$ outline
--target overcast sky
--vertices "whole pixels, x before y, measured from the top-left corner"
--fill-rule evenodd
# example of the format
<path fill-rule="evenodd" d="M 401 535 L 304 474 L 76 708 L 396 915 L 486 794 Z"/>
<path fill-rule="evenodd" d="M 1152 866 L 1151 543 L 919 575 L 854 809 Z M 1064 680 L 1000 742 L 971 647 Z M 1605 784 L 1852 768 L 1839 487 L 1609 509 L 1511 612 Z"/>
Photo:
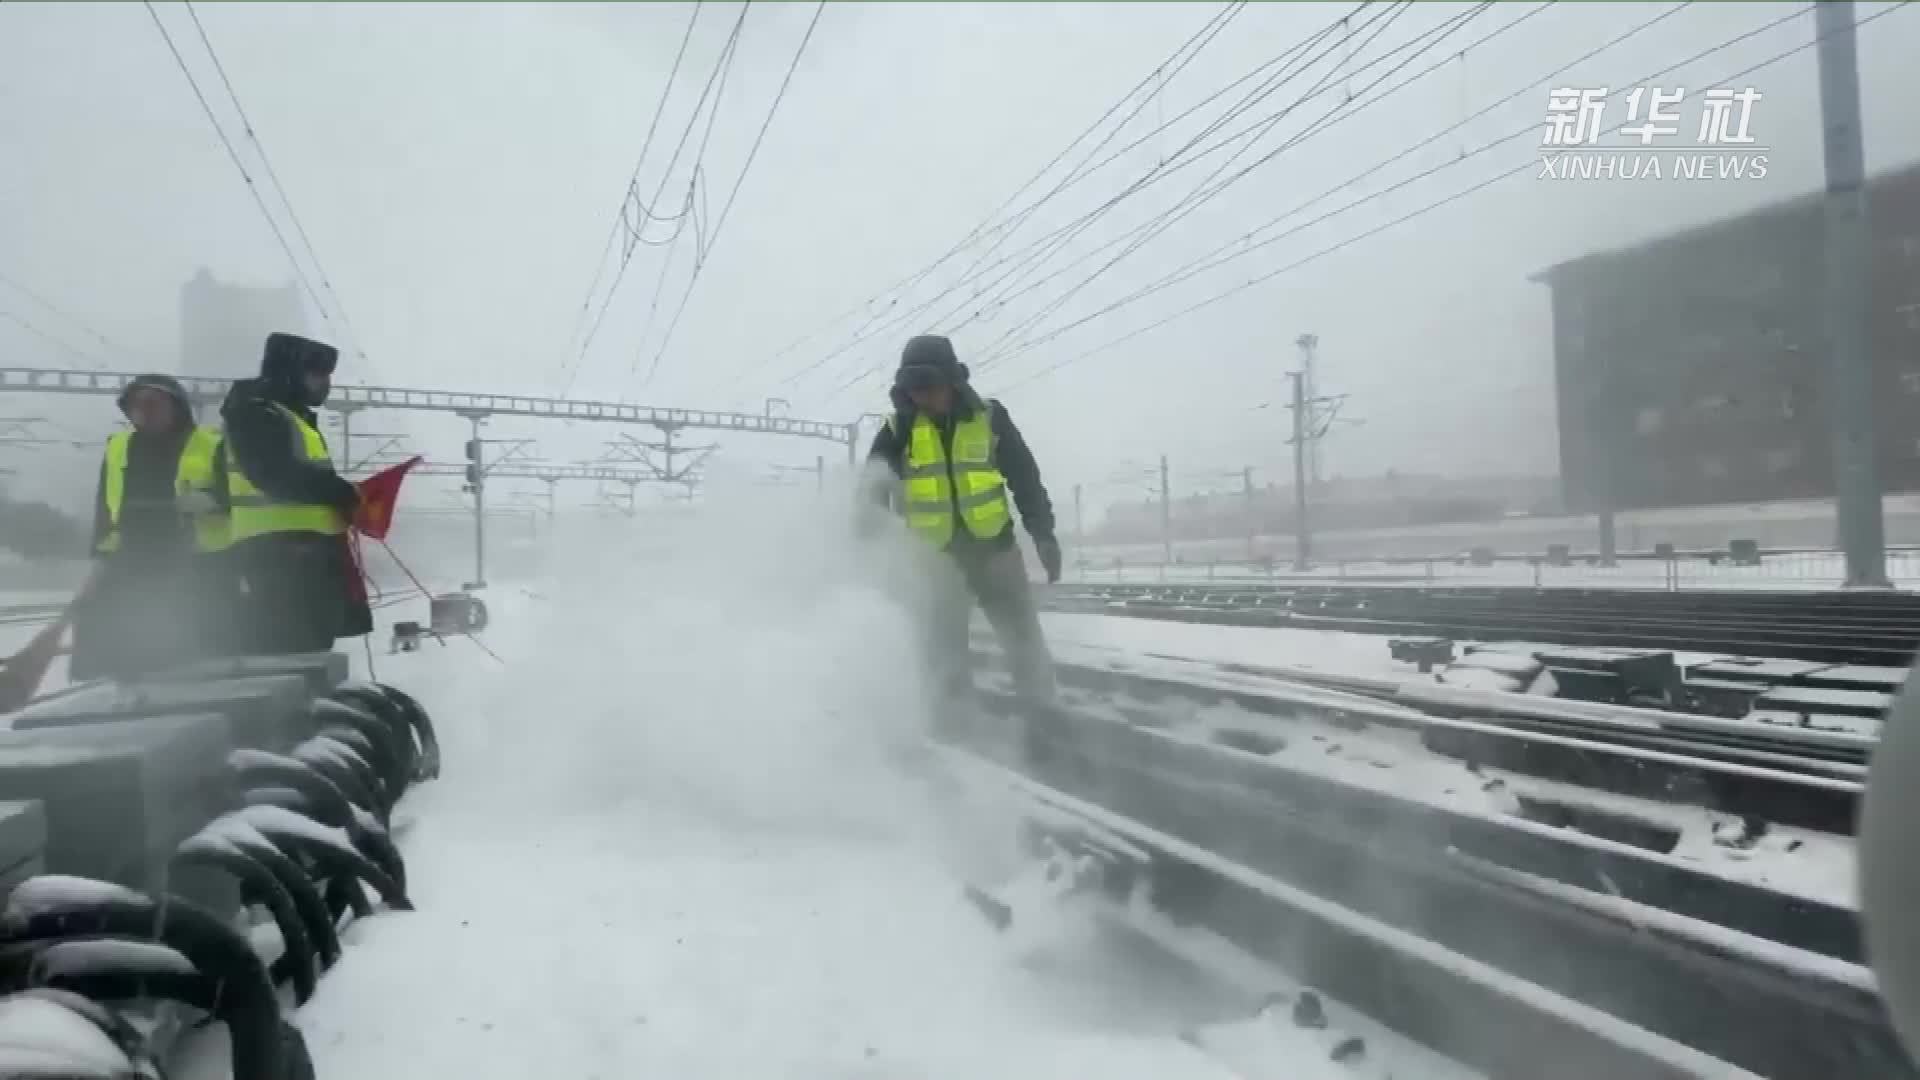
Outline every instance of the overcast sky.
<path fill-rule="evenodd" d="M 1196 54 L 1179 48 L 1230 8 L 1220 4 L 828 4 L 748 169 L 748 155 L 815 13 L 814 4 L 702 4 L 636 184 L 655 214 L 611 295 L 623 245 L 606 243 L 694 8 L 688 4 L 203 4 L 197 13 L 260 142 L 249 141 L 184 5 L 154 5 L 319 295 L 311 330 L 353 348 L 339 380 L 761 411 L 776 396 L 797 415 L 841 422 L 884 408 L 886 380 L 904 338 L 928 330 L 952 333 L 984 392 L 1002 395 L 1037 451 L 1058 502 L 1079 481 L 1095 502 L 1123 496 L 1161 452 L 1172 459 L 1176 492 L 1223 485 L 1246 464 L 1263 483 L 1288 469 L 1282 403 L 1301 332 L 1319 335 L 1320 386 L 1364 424 L 1336 429 L 1326 447 L 1327 472 L 1552 473 L 1556 464 L 1548 294 L 1527 277 L 1549 265 L 1818 187 L 1821 149 L 1811 48 L 1747 76 L 1741 71 L 1813 39 L 1812 15 L 1796 4 L 1253 4 L 1235 11 Z M 0 358 L 12 366 L 178 367 L 180 285 L 202 266 L 224 282 L 282 286 L 295 272 L 143 4 L 0 4 L 0 274 L 35 295 L 0 282 Z M 1554 182 L 1534 176 L 1550 86 L 1626 88 L 1781 18 L 1777 25 L 1650 81 L 1688 89 L 1681 112 L 1690 130 L 1707 86 L 1759 87 L 1751 131 L 1772 150 L 1766 180 Z M 1920 15 L 1898 9 L 1862 29 L 1859 54 L 1870 169 L 1920 158 L 1910 58 L 1920 54 Z M 845 456 L 830 444 L 722 436 L 724 461 L 737 473 Z M 498 421 L 490 434 L 537 436 L 549 461 L 596 457 L 614 428 Z M 12 398 L 0 415 L 46 415 L 88 440 L 110 428 L 108 401 Z M 1260 234 L 1278 241 L 1111 311 L 1101 310 L 1330 191 Z M 451 461 L 463 432 L 455 420 L 379 417 L 361 424 L 412 433 L 417 449 Z M 1096 275 L 1138 231 L 1262 158 L 1268 159 Z M 1099 352 L 1088 351 L 1266 273 L 1271 279 Z M 327 289 L 259 161 L 263 145 L 332 288 Z M 1070 144 L 1074 151 L 1011 203 L 1016 229 L 975 232 Z M 1269 74 L 1284 79 L 1233 119 L 1220 118 Z M 1465 125 L 1357 183 L 1346 182 L 1463 120 Z M 1520 173 L 1428 212 L 1422 208 L 1519 166 Z M 1581 63 L 1574 60 L 1660 15 L 1666 17 Z M 1061 245 L 1046 238 L 1111 204 Z M 742 26 L 731 64 L 719 65 L 735 24 Z M 220 361 L 242 375 L 255 356 Z"/>

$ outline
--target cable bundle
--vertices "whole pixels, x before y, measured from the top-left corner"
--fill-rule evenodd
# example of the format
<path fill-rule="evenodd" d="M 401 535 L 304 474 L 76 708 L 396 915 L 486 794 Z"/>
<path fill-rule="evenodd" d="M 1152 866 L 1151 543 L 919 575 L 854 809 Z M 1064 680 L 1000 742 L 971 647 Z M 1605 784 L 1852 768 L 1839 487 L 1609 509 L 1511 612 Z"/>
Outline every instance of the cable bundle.
<path fill-rule="evenodd" d="M 390 833 L 391 812 L 408 788 L 439 775 L 439 748 L 430 719 L 415 699 L 385 684 L 349 681 L 310 705 L 313 735 L 284 754 L 236 748 L 227 759 L 241 793 L 236 806 L 180 844 L 169 869 L 218 868 L 236 880 L 244 908 L 264 908 L 280 933 L 281 954 L 269 964 L 241 927 L 196 903 L 170 894 L 157 898 L 111 883 L 59 875 L 36 875 L 12 890 L 0 915 L 0 1068 L 0 1080 L 165 1080 L 146 1035 L 119 1011 L 124 1005 L 155 1000 L 178 1002 L 228 1026 L 234 1080 L 312 1080 L 313 1068 L 302 1034 L 285 1018 L 277 988 L 286 986 L 296 1004 L 310 999 L 319 975 L 339 960 L 341 921 L 373 915 L 376 901 L 387 910 L 409 910 L 405 866 Z"/>

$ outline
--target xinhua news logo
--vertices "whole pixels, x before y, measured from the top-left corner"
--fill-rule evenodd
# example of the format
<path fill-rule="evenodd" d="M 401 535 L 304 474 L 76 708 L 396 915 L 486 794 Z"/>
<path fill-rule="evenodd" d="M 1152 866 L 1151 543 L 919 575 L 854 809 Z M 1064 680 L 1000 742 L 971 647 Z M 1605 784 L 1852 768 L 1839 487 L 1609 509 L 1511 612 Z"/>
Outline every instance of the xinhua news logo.
<path fill-rule="evenodd" d="M 1556 88 L 1549 92 L 1539 180 L 1712 180 L 1765 179 L 1770 150 L 1749 131 L 1754 107 L 1763 95 L 1756 89 L 1711 88 L 1696 98 L 1690 111 L 1685 88 L 1636 87 L 1626 91 L 1624 100 L 1611 103 L 1625 106 L 1625 118 L 1609 128 L 1609 88 Z M 1691 131 L 1692 141 L 1682 138 Z"/>

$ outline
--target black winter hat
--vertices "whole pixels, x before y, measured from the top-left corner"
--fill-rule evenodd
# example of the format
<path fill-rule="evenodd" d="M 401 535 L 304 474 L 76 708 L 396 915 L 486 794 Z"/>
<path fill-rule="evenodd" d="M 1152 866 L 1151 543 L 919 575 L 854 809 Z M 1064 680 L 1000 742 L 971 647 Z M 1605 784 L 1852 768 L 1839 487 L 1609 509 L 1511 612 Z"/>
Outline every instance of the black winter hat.
<path fill-rule="evenodd" d="M 916 389 L 939 385 L 961 385 L 968 381 L 970 373 L 966 365 L 959 361 L 951 341 L 947 337 L 938 335 L 920 335 L 909 340 L 903 348 L 894 382 L 897 389 Z"/>
<path fill-rule="evenodd" d="M 271 381 L 293 381 L 308 372 L 322 372 L 331 376 L 337 365 L 338 351 L 334 346 L 289 333 L 275 332 L 268 335 L 263 350 L 261 366 L 261 375 Z"/>

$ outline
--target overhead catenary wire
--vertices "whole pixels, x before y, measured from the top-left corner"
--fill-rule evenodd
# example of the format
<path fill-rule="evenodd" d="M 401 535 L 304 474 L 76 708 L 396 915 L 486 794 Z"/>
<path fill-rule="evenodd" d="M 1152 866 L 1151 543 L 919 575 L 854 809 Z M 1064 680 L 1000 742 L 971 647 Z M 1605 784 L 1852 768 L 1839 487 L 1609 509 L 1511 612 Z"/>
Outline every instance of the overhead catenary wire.
<path fill-rule="evenodd" d="M 0 282 L 60 319 L 83 332 L 109 350 L 130 358 L 135 356 L 134 351 L 107 336 L 85 320 L 51 301 L 13 276 L 0 271 Z M 25 321 L 16 316 L 16 321 Z"/>
<path fill-rule="evenodd" d="M 1371 199 L 1376 199 L 1537 129 L 1535 124 L 1471 151 L 1463 150 L 1456 159 L 1438 164 L 1382 190 L 1270 238 L 1255 242 L 1253 238 L 1331 196 L 1366 180 L 1522 95 L 1691 6 L 1697 0 L 1684 0 L 1664 12 L 1642 22 L 1571 61 L 1518 88 L 1459 121 L 1330 186 L 1282 214 L 1192 260 L 1159 279 L 1091 313 L 1027 341 L 996 359 L 1011 359 L 1120 308 L 1297 233 Z M 1800 16 L 1804 8 L 1767 24 L 1738 39 L 1734 43 Z M 1240 250 L 1224 254 L 1237 246 Z"/>
<path fill-rule="evenodd" d="M 750 6 L 748 0 L 743 0 L 739 13 L 730 31 L 721 56 L 717 59 L 672 154 L 647 205 L 657 205 L 715 86 L 717 80 L 738 43 Z M 575 366 L 562 393 L 564 397 L 579 374 L 588 351 L 597 335 L 631 260 L 624 257 L 575 358 Z"/>
<path fill-rule="evenodd" d="M 192 0 L 183 0 L 183 4 L 241 123 L 243 132 L 258 154 L 267 178 L 277 194 L 320 280 L 322 287 L 331 299 L 342 326 L 361 359 L 366 360 L 366 353 L 340 296 L 272 163 L 271 159 L 198 16 Z"/>
<path fill-rule="evenodd" d="M 693 163 L 687 203 L 690 212 L 696 204 L 696 192 L 704 190 L 704 161 L 718 117 L 728 78 L 737 55 L 737 48 L 731 45 L 725 55 L 712 108 L 709 113 Z M 637 340 L 643 343 L 651 331 L 659 310 L 660 302 L 678 245 L 678 231 L 674 241 L 660 261 L 660 269 L 650 294 L 646 317 Z M 695 244 L 694 253 L 696 271 L 704 256 L 707 243 L 705 227 L 697 215 L 693 219 Z M 630 376 L 637 368 L 641 349 L 644 345 L 636 346 L 634 357 L 627 370 Z M 621 400 L 626 401 L 629 395 L 622 393 Z"/>
<path fill-rule="evenodd" d="M 1181 158 L 1203 140 L 1278 91 L 1314 61 L 1333 55 L 1331 49 L 1317 57 L 1312 57 L 1299 70 L 1285 70 L 1269 76 L 1265 84 L 1250 92 L 1169 155 L 1162 154 L 1156 166 L 1120 194 L 1053 234 L 1054 241 L 1041 250 L 1033 250 L 994 282 L 975 291 L 975 297 L 931 320 L 930 325 L 943 328 L 950 333 L 997 312 L 1009 302 L 1012 296 L 1026 288 L 1025 277 L 1065 248 L 1119 201 L 1237 142 L 1256 141 L 1287 113 L 1316 94 L 1308 94 L 1278 113 L 1272 114 L 1211 146 L 1183 162 Z M 1257 68 L 1256 73 L 1281 60 L 1306 51 L 1337 29 L 1351 30 L 1350 15 L 1329 25 L 1316 34 Z M 1044 278 L 1043 283 L 1152 227 L 1157 218 L 1105 243 Z M 1410 6 L 1403 2 L 1387 5 L 1379 19 L 1383 20 L 1381 31 Z M 976 307 L 972 315 L 954 323 L 966 307 Z M 1182 118 L 1197 110 L 1198 106 L 1181 113 Z M 975 303 L 983 293 L 988 294 L 984 303 Z M 1099 164 L 1103 165 L 1117 159 L 1111 156 Z M 1351 47 L 1348 56 L 1339 63 L 1351 62 Z M 1208 102 L 1223 94 L 1224 90 L 1209 97 Z M 1135 140 L 1130 147 L 1140 145 L 1145 138 Z M 1251 77 L 1246 75 L 1228 88 Z M 1247 152 L 1244 146 L 1234 156 Z"/>
<path fill-rule="evenodd" d="M 1235 138 L 1251 134 L 1252 138 L 1197 185 L 1172 208 L 1157 215 L 1131 232 L 1103 245 L 1071 264 L 1068 268 L 1118 244 L 1128 244 L 1126 248 L 1094 274 L 1103 272 L 1203 202 L 1216 196 L 1228 185 L 1273 159 L 1291 143 L 1285 144 L 1263 156 L 1259 161 L 1235 174 L 1226 181 L 1208 190 L 1208 185 L 1256 145 L 1259 139 L 1298 107 L 1328 90 L 1327 82 L 1383 32 L 1409 5 L 1403 3 L 1390 6 L 1377 27 L 1369 24 L 1361 29 L 1373 28 L 1373 34 L 1356 49 L 1348 49 L 1348 55 L 1321 76 L 1318 82 L 1281 109 L 1261 120 Z M 1360 66 L 1354 71 L 1364 71 L 1386 61 L 1410 47 L 1417 47 L 1414 56 L 1400 62 L 1395 70 L 1404 67 L 1460 26 L 1465 18 L 1470 18 L 1490 5 L 1483 4 L 1462 16 L 1456 16 L 1437 27 L 1423 32 L 1411 40 Z M 880 370 L 880 364 L 851 376 L 836 387 L 829 396 L 829 401 Z M 1316 61 L 1332 55 L 1336 45 L 1319 56 L 1311 58 L 1293 74 L 1303 73 Z M 1154 178 L 1155 170 L 1149 170 L 1148 174 L 1116 198 L 1123 197 Z M 1175 157 L 1196 145 L 1204 132 L 1187 143 Z M 1215 130 L 1224 125 L 1224 117 L 1216 120 L 1207 130 Z M 961 325 L 974 320 L 968 318 Z M 1344 103 L 1335 109 L 1346 107 Z"/>
<path fill-rule="evenodd" d="M 1110 349 L 1254 287 L 1336 253 L 1373 236 L 1486 189 L 1538 166 L 1538 158 L 1532 158 L 1461 190 L 1270 271 L 1209 296 L 1160 319 L 1039 370 L 1006 386 L 1006 390 L 1029 384 L 1087 358 Z M 1689 58 L 1624 85 L 1642 85 L 1657 79 L 1812 10 L 1811 4 L 1779 20 L 1720 43 Z M 1794 46 L 1760 62 L 1716 79 L 1712 86 L 1723 86 L 1813 48 L 1830 35 L 1821 35 L 1810 41 Z M 1911 5 L 1911 0 L 1905 0 L 1854 21 L 1853 27 L 1859 28 Z M 1615 134 L 1634 121 L 1630 118 L 1600 134 Z M 1539 125 L 1531 125 L 1523 134 L 1534 133 Z M 1509 136 L 1495 143 L 1510 141 L 1515 136 Z"/>
<path fill-rule="evenodd" d="M 742 377 L 750 377 L 766 366 L 783 358 L 810 340 L 847 319 L 871 308 L 892 294 L 912 287 L 980 239 L 1007 227 L 1005 223 L 995 225 L 996 220 L 1024 194 L 1071 154 L 1079 144 L 1097 131 L 1117 112 L 1144 89 L 1159 80 L 1168 64 L 1243 8 L 1245 3 L 1237 1 L 1226 5 L 1157 67 L 1111 105 L 1093 122 L 971 229 L 942 254 L 912 273 L 837 314 L 825 323 L 789 342 L 768 356 Z"/>
<path fill-rule="evenodd" d="M 726 201 L 723 205 L 696 263 L 692 277 L 658 348 L 653 357 L 643 384 L 651 379 L 669 345 L 703 269 L 717 241 L 776 114 L 787 93 L 795 73 L 825 9 L 825 0 L 820 0 L 793 57 Z"/>
<path fill-rule="evenodd" d="M 1558 0 L 1546 0 L 1519 17 L 1487 33 L 1449 57 L 1427 67 L 1370 99 L 1366 95 L 1410 64 L 1416 58 L 1440 42 L 1435 41 L 1344 100 L 1341 104 L 1309 125 L 1255 165 L 1262 164 L 1361 114 L 1368 108 L 1390 98 L 1453 63 L 1468 50 L 1479 47 L 1547 10 Z M 1066 304 L 1071 297 L 1130 252 L 1225 190 L 1233 180 L 1250 174 L 1252 166 L 1202 195 L 1190 206 L 1164 222 L 1151 223 L 1155 230 L 1091 275 L 1074 289 L 1068 290 L 982 349 L 981 369 L 1026 350 L 1025 342 L 1012 340 L 1031 331 Z M 1491 8 L 1489 2 L 1463 14 L 1463 19 Z M 1464 20 L 1451 28 L 1442 27 L 1442 36 L 1464 24 Z"/>
<path fill-rule="evenodd" d="M 4 307 L 0 307 L 0 319 L 4 319 L 17 325 L 29 333 L 53 345 L 97 370 L 104 370 L 105 364 L 98 358 L 51 333 L 25 317 Z"/>
<path fill-rule="evenodd" d="M 963 279 L 970 278 L 982 263 L 1001 247 L 1031 215 L 1085 175 L 1094 155 L 1115 139 L 1149 104 L 1163 101 L 1167 84 L 1184 71 L 1245 7 L 1244 2 L 1229 5 L 1203 34 L 1191 39 L 1185 55 L 1174 64 L 1172 56 L 1149 76 L 1153 86 L 1152 92 L 1142 95 L 1131 110 L 1089 151 L 1086 158 L 1071 170 L 1048 191 L 1011 218 L 999 230 L 999 237 L 973 260 L 961 275 Z M 1196 140 L 1210 133 L 1209 129 L 1196 136 Z M 1163 119 L 1155 130 L 1165 130 Z"/>
<path fill-rule="evenodd" d="M 1182 147 L 1090 211 L 1029 243 L 1017 252 L 999 258 L 969 278 L 963 277 L 904 313 L 891 316 L 882 330 L 894 328 L 920 316 L 980 276 L 1012 263 L 1017 264 L 994 281 L 990 288 L 1017 272 L 1033 253 L 1062 235 L 1076 232 L 1126 199 L 1214 153 L 1247 137 L 1248 131 L 1221 140 L 1182 160 L 1182 155 L 1195 147 L 1206 135 L 1283 86 L 1294 74 L 1285 71 L 1269 78 L 1268 85 L 1250 93 Z M 786 386 L 813 373 L 831 361 L 849 352 L 878 332 L 864 330 L 829 353 L 789 374 L 779 385 Z M 1255 70 L 1264 70 L 1280 60 L 1291 61 L 1339 28 L 1344 20 L 1336 20 Z M 1081 179 L 1120 157 L 1144 140 L 1138 140 L 1082 173 Z M 1168 126 L 1198 110 L 1197 105 L 1176 117 Z M 1243 76 L 1225 90 L 1248 80 Z M 1224 89 L 1209 97 L 1209 101 L 1223 95 Z"/>
<path fill-rule="evenodd" d="M 985 347 L 988 358 L 1004 342 L 1038 324 L 1131 254 L 1222 193 L 1234 183 L 1298 145 L 1316 129 L 1317 124 L 1287 140 L 1255 162 L 1209 189 L 1210 184 L 1256 145 L 1252 141 L 1219 165 L 1173 208 L 1142 227 L 1124 249 L 1037 312 L 1027 316 Z M 1487 0 L 1443 24 L 1436 37 L 1361 91 L 1377 86 L 1435 46 L 1453 31 L 1492 6 L 1492 0 Z M 1328 81 L 1340 70 L 1337 66 L 1321 78 L 1299 104 L 1326 90 Z M 1349 95 L 1327 115 L 1344 119 L 1356 111 Z M 1292 106 L 1276 115 L 1261 131 L 1269 130 L 1292 112 Z M 1375 38 L 1385 31 L 1390 21 L 1375 32 Z M 1411 6 L 1410 1 L 1395 13 L 1401 14 Z M 1374 38 L 1358 47 L 1363 50 Z"/>
<path fill-rule="evenodd" d="M 324 322 L 331 326 L 332 319 L 277 220 L 267 206 L 256 183 L 218 119 L 192 72 L 150 0 L 143 0 L 143 4 L 212 127 L 225 149 L 230 160 L 243 179 L 249 193 L 293 269 L 303 289 Z"/>
<path fill-rule="evenodd" d="M 606 269 L 607 256 L 626 221 L 627 207 L 636 200 L 639 180 L 659 124 L 670 96 L 699 18 L 704 0 L 695 0 L 685 29 L 658 99 L 635 165 L 625 186 L 619 206 L 613 216 L 608 235 L 597 258 L 596 270 L 575 319 L 574 328 L 569 338 L 569 348 L 577 340 Z"/>
<path fill-rule="evenodd" d="M 906 311 L 889 313 L 884 324 L 875 328 L 871 323 L 830 353 L 790 374 L 780 385 L 785 386 L 807 376 L 883 332 L 896 332 L 917 320 L 926 325 L 926 313 L 986 275 L 1000 271 L 983 289 L 994 290 L 1036 261 L 1045 259 L 1118 205 L 1205 158 L 1258 132 L 1253 128 L 1222 139 L 1188 156 L 1209 134 L 1272 94 L 1298 74 L 1292 63 L 1342 26 L 1344 20 L 1336 20 L 1262 65 L 1261 70 L 1285 60 L 1288 66 L 1269 78 L 1266 84 L 1248 93 L 1174 152 L 1159 159 L 1152 168 L 1088 211 L 982 268 L 976 263 L 968 273 Z M 1123 148 L 1073 179 L 1082 179 L 1127 153 Z M 1327 56 L 1330 52 L 1303 61 L 1303 67 Z M 962 300 L 961 307 L 970 306 L 975 299 Z M 1177 117 L 1175 122 L 1196 110 L 1191 109 Z M 844 365 L 836 365 L 834 373 L 844 369 Z M 1138 139 L 1126 149 L 1141 145 Z M 943 325 L 937 319 L 931 325 Z"/>

